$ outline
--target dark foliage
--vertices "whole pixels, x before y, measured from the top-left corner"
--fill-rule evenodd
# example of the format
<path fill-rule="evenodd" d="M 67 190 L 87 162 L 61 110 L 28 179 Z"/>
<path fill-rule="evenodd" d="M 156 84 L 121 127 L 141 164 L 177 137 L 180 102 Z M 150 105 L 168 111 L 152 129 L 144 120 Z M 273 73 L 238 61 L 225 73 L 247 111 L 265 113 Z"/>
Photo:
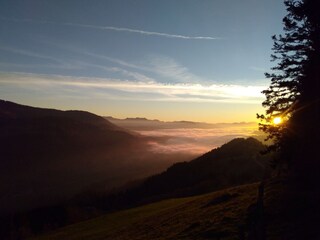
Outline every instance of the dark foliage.
<path fill-rule="evenodd" d="M 275 163 L 279 166 L 285 165 L 290 167 L 287 184 L 283 190 L 282 196 L 272 205 L 283 204 L 280 212 L 283 221 L 293 223 L 293 231 L 283 230 L 283 239 L 320 239 L 316 224 L 319 222 L 320 213 L 319 208 L 320 191 L 319 184 L 320 178 L 319 174 L 320 168 L 319 155 L 320 133 L 320 39 L 320 26 L 319 1 L 313 0 L 284 0 L 287 11 L 287 15 L 283 18 L 284 30 L 284 35 L 273 36 L 274 43 L 272 59 L 278 64 L 265 76 L 271 79 L 271 86 L 263 92 L 267 99 L 262 103 L 266 110 L 266 115 L 257 115 L 263 122 L 259 127 L 264 131 L 269 134 L 269 138 L 274 140 L 274 145 L 270 146 L 270 150 L 275 150 L 279 153 Z M 274 117 L 281 117 L 285 120 L 280 124 L 272 124 Z M 267 214 L 271 214 L 270 208 Z"/>
<path fill-rule="evenodd" d="M 319 143 L 319 111 L 320 77 L 319 71 L 320 61 L 320 27 L 319 2 L 312 0 L 284 0 L 288 14 L 283 18 L 284 30 L 284 34 L 271 37 L 274 41 L 272 60 L 276 62 L 276 66 L 272 68 L 272 73 L 266 73 L 266 77 L 271 79 L 270 87 L 263 92 L 267 99 L 262 103 L 266 110 L 266 115 L 257 115 L 262 121 L 259 128 L 269 134 L 268 138 L 274 140 L 274 145 L 270 146 L 270 150 L 275 150 L 280 152 L 278 163 L 282 161 L 290 165 L 295 164 L 297 169 L 308 165 L 311 170 L 315 165 L 311 162 L 317 155 L 316 147 Z M 274 117 L 282 117 L 283 123 L 277 125 L 272 123 Z"/>

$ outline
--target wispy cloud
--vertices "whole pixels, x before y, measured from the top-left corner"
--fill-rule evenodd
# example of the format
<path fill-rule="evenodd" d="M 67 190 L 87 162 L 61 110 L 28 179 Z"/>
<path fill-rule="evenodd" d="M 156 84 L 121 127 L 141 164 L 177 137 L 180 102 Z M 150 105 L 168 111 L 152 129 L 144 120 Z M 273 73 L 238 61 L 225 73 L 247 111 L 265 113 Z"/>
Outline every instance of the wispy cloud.
<path fill-rule="evenodd" d="M 77 70 L 81 68 L 82 67 L 70 64 L 45 64 L 47 63 L 39 64 L 25 64 L 27 63 L 22 64 L 14 63 L 0 62 L 0 68 L 7 69 L 15 69 L 14 71 L 20 70 L 24 69 L 25 72 L 27 68 L 28 70 L 26 71 L 34 70 L 35 68 L 56 69 L 61 69 L 65 70 L 66 69 L 71 70 L 69 69 L 76 70 Z"/>
<path fill-rule="evenodd" d="M 136 72 L 127 70 L 119 67 L 109 67 L 104 65 L 91 63 L 77 60 L 70 61 L 63 60 L 52 56 L 41 54 L 28 50 L 21 49 L 9 47 L 4 47 L 0 46 L 0 50 L 29 57 L 36 58 L 42 60 L 49 60 L 49 63 L 34 64 L 27 63 L 23 64 L 19 64 L 0 62 L 0 67 L 10 68 L 11 67 L 20 69 L 33 68 L 41 68 L 39 67 L 62 69 L 72 69 L 93 68 L 97 68 L 104 71 L 108 72 L 112 72 L 119 73 L 126 77 L 129 77 L 138 81 L 149 82 L 154 82 L 155 80 L 141 73 Z M 128 67 L 140 70 L 144 68 L 133 64 L 131 64 L 121 60 L 108 57 L 91 53 L 75 51 L 75 52 L 79 53 L 96 58 L 106 60 L 112 63 L 115 63 L 119 65 L 124 67 Z"/>
<path fill-rule="evenodd" d="M 153 36 L 163 37 L 168 38 L 172 38 L 190 40 L 217 40 L 222 38 L 217 37 L 205 36 L 194 36 L 175 34 L 160 32 L 153 31 L 149 31 L 137 29 L 128 28 L 112 26 L 102 26 L 86 24 L 72 23 L 68 22 L 62 23 L 51 21 L 36 20 L 30 19 L 17 19 L 5 18 L 1 17 L 2 20 L 18 22 L 27 22 L 45 24 L 51 24 L 67 26 L 94 29 L 105 31 L 111 31 L 126 32 L 144 35 Z"/>
<path fill-rule="evenodd" d="M 44 91 L 48 88 L 55 88 L 67 87 L 75 89 L 80 93 L 90 93 L 93 97 L 97 97 L 96 93 L 101 97 L 109 98 L 113 96 L 116 99 L 150 101 L 185 102 L 218 102 L 241 103 L 257 104 L 261 102 L 263 98 L 261 92 L 266 86 L 251 86 L 229 85 L 215 85 L 205 86 L 198 84 L 167 84 L 152 82 L 142 82 L 119 79 L 76 77 L 53 75 L 47 75 L 20 73 L 0 73 L 0 84 L 3 88 L 7 86 L 22 88 L 27 85 L 29 87 L 33 85 L 38 88 L 42 87 Z M 103 91 L 108 91 L 105 97 Z M 90 89 L 95 91 L 88 91 Z"/>
<path fill-rule="evenodd" d="M 165 56 L 155 56 L 149 57 L 143 61 L 141 61 L 138 63 L 133 63 L 126 61 L 98 54 L 87 52 L 81 51 L 83 52 L 77 52 L 89 56 L 94 57 L 99 59 L 103 59 L 116 64 L 123 67 L 128 68 L 135 69 L 143 72 L 156 74 L 165 80 L 161 82 L 189 83 L 204 83 L 209 81 L 191 73 L 189 69 L 182 65 L 172 58 Z"/>
<path fill-rule="evenodd" d="M 188 68 L 182 65 L 173 59 L 169 57 L 161 56 L 156 56 L 151 58 L 147 61 L 149 64 L 149 70 L 172 81 L 183 83 L 203 83 L 208 81 L 191 73 Z"/>
<path fill-rule="evenodd" d="M 86 67 L 96 68 L 108 72 L 120 73 L 122 75 L 126 77 L 129 77 L 137 81 L 142 82 L 147 82 L 152 83 L 150 82 L 155 82 L 155 79 L 152 78 L 145 75 L 144 74 L 133 71 L 130 71 L 122 68 L 116 67 L 110 67 L 98 64 L 94 64 L 83 62 L 78 62 L 80 61 L 76 62 L 81 66 Z M 128 80 L 127 78 L 126 80 Z"/>
<path fill-rule="evenodd" d="M 105 60 L 112 63 L 125 68 L 135 69 L 141 72 L 151 73 L 155 74 L 164 78 L 164 82 L 189 83 L 207 83 L 211 81 L 200 77 L 190 72 L 188 68 L 182 65 L 172 58 L 165 56 L 150 56 L 145 60 L 138 63 L 134 63 L 111 57 L 78 49 L 72 46 L 57 46 L 55 43 L 55 46 L 80 54 L 91 57 L 101 60 Z M 138 78 L 139 76 L 138 74 L 121 68 L 122 73 L 134 73 Z M 141 73 L 138 73 L 143 77 L 140 79 L 148 79 L 148 77 Z M 120 68 L 113 68 L 118 69 L 120 73 Z M 149 81 L 152 80 L 149 77 Z M 157 79 L 153 79 L 155 81 Z"/>
<path fill-rule="evenodd" d="M 43 62 L 43 60 L 49 61 L 47 62 L 35 64 L 35 63 L 31 64 L 31 63 L 20 64 L 10 63 L 3 63 L 5 62 L 0 63 L 1 66 L 6 67 L 30 68 L 41 67 L 49 68 L 70 69 L 78 69 L 81 67 L 78 65 L 73 64 L 69 61 L 63 60 L 62 59 L 47 55 L 28 50 L 16 48 L 1 46 L 0 45 L 0 50 L 29 57 L 39 59 Z"/>
<path fill-rule="evenodd" d="M 104 70 L 114 72 L 120 73 L 126 76 L 131 77 L 138 81 L 146 82 L 151 83 L 155 82 L 155 80 L 154 79 L 147 76 L 143 74 L 136 72 L 126 70 L 121 68 L 115 67 L 102 67 Z"/>
<path fill-rule="evenodd" d="M 50 42 L 46 42 L 46 43 L 54 46 L 74 53 L 79 54 L 96 59 L 100 61 L 103 60 L 121 67 L 115 67 L 95 66 L 111 71 L 122 73 L 128 76 L 132 76 L 138 80 L 145 81 L 173 82 L 178 83 L 210 83 L 209 79 L 205 79 L 194 74 L 186 67 L 181 64 L 174 59 L 167 56 L 159 55 L 153 55 L 146 58 L 137 62 L 131 62 L 116 58 L 88 51 L 72 46 L 59 45 L 55 43 Z M 153 78 L 146 76 L 147 73 L 152 74 Z M 132 71 L 131 68 L 139 72 L 139 73 Z M 161 77 L 161 81 L 157 77 Z"/>
<path fill-rule="evenodd" d="M 202 36 L 191 36 L 174 34 L 158 32 L 151 31 L 137 30 L 139 29 L 124 28 L 109 26 L 100 26 L 83 24 L 67 23 L 63 23 L 63 25 L 72 26 L 95 29 L 104 30 L 120 31 L 127 32 L 136 33 L 144 35 L 150 35 L 163 37 L 170 38 L 186 39 L 193 40 L 215 40 L 220 39 L 216 37 Z"/>
<path fill-rule="evenodd" d="M 126 67 L 137 69 L 145 71 L 150 71 L 150 69 L 138 65 L 133 63 L 130 63 L 126 61 L 120 59 L 114 58 L 100 54 L 98 54 L 82 50 L 72 47 L 66 47 L 68 48 L 61 46 L 59 47 L 65 48 L 70 51 L 77 52 L 75 53 L 81 54 L 92 57 L 102 60 L 106 60 L 113 63 L 117 64 L 121 66 Z"/>
<path fill-rule="evenodd" d="M 0 46 L 0 50 L 1 50 L 13 53 L 30 57 L 38 58 L 46 60 L 49 60 L 53 62 L 60 63 L 65 63 L 65 62 L 59 59 L 49 56 L 41 54 L 26 50 L 22 49 L 8 47 L 4 47 Z"/>
<path fill-rule="evenodd" d="M 53 68 L 77 69 L 84 68 L 97 68 L 104 71 L 122 74 L 123 76 L 132 78 L 138 81 L 149 82 L 155 82 L 160 81 L 155 78 L 150 77 L 143 73 L 155 74 L 163 79 L 161 82 L 186 83 L 204 83 L 206 80 L 191 73 L 188 68 L 182 65 L 172 58 L 165 56 L 152 56 L 137 64 L 103 55 L 82 50 L 71 46 L 67 47 L 54 44 L 56 47 L 87 56 L 100 60 L 104 60 L 119 66 L 121 67 L 108 66 L 102 62 L 99 64 L 75 60 L 63 60 L 53 56 L 42 54 L 28 50 L 9 47 L 0 47 L 1 50 L 42 60 L 49 60 L 50 64 L 28 64 L 17 66 L 19 65 L 10 65 L 13 67 L 37 67 L 41 66 Z M 5 64 L 0 64 L 1 66 L 5 66 Z M 135 72 L 131 69 L 137 70 Z"/>

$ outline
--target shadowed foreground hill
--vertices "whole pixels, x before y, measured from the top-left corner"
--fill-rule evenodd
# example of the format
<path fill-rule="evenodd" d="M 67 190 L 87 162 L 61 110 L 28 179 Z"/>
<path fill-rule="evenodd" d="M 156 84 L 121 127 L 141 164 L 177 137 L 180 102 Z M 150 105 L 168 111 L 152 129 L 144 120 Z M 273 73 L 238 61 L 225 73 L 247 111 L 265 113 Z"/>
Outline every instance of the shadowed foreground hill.
<path fill-rule="evenodd" d="M 110 239 L 119 240 L 130 239 L 134 240 L 167 239 L 219 239 L 218 237 L 224 237 L 222 239 L 237 239 L 238 235 L 239 227 L 245 223 L 246 211 L 250 204 L 254 203 L 256 198 L 257 184 L 252 184 L 194 197 L 171 199 L 140 207 L 108 214 L 98 218 L 76 224 L 60 229 L 53 233 L 36 238 L 37 240 L 52 239 L 67 239 L 71 240 L 82 239 Z"/>
<path fill-rule="evenodd" d="M 222 240 L 249 239 L 248 235 L 250 231 L 249 223 L 252 218 L 250 211 L 256 204 L 258 193 L 258 182 L 193 197 L 172 199 L 163 201 L 140 207 L 108 214 L 103 216 L 59 229 L 54 232 L 33 239 L 36 240 L 48 239 L 53 240 L 101 239 L 124 240 L 148 240 L 152 239 L 163 240 L 180 240 L 184 239 L 203 240 L 207 239 Z M 268 181 L 265 186 L 264 203 L 264 211 L 266 239 L 271 240 L 290 239 L 295 240 L 308 239 L 312 240 L 319 239 L 320 233 L 318 229 L 319 217 L 317 209 L 311 208 L 304 201 L 306 192 L 290 191 L 290 183 L 287 179 L 276 178 Z"/>
<path fill-rule="evenodd" d="M 105 188 L 116 186 L 134 178 L 149 175 L 157 171 L 161 171 L 169 163 L 160 158 L 158 161 L 150 162 L 152 155 L 148 155 L 146 141 L 143 137 L 116 126 L 103 118 L 88 112 L 80 111 L 63 111 L 30 107 L 0 100 L 0 195 L 0 212 L 14 212 L 18 210 L 28 209 L 61 201 L 97 183 L 103 182 Z"/>

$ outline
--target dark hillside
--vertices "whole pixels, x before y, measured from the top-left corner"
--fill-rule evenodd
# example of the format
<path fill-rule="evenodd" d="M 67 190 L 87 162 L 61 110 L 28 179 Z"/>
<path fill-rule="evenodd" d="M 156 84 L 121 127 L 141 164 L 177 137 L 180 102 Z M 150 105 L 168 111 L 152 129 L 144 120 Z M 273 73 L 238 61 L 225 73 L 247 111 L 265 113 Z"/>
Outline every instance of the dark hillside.
<path fill-rule="evenodd" d="M 128 206 L 134 206 L 159 200 L 175 197 L 183 197 L 195 195 L 217 190 L 237 185 L 259 181 L 271 172 L 269 165 L 270 156 L 260 154 L 266 147 L 260 142 L 254 138 L 240 139 L 233 140 L 228 143 L 201 156 L 189 162 L 176 163 L 165 171 L 160 174 L 150 177 L 136 187 L 114 196 L 110 198 L 99 200 L 103 208 L 108 208 Z"/>
<path fill-rule="evenodd" d="M 198 196 L 183 198 L 179 198 L 171 199 L 135 208 L 108 214 L 97 218 L 82 222 L 62 228 L 48 234 L 34 238 L 38 240 L 47 239 L 57 240 L 68 239 L 115 239 L 122 240 L 126 239 L 143 240 L 157 239 L 161 240 L 192 239 L 197 239 L 201 240 L 210 239 L 238 239 L 239 235 L 239 229 L 245 222 L 247 208 L 255 201 L 257 184 L 252 184 Z M 225 196 L 231 196 L 231 198 L 212 204 L 217 199 L 223 198 Z"/>
<path fill-rule="evenodd" d="M 252 219 L 252 210 L 257 203 L 258 189 L 259 184 L 255 183 L 222 190 L 208 194 L 185 198 L 175 198 L 139 207 L 112 213 L 93 219 L 68 226 L 42 236 L 34 238 L 38 240 L 45 239 L 112 239 L 123 240 L 127 239 L 146 240 L 152 239 L 167 240 L 188 240 L 192 239 L 204 240 L 213 239 L 218 240 L 253 239 L 252 230 L 249 219 Z M 319 239 L 320 233 L 318 228 L 319 218 L 319 207 L 313 208 L 305 202 L 306 196 L 306 191 L 286 191 L 291 184 L 286 178 L 275 178 L 266 181 L 263 201 L 266 239 L 271 240 L 289 239 L 294 240 L 308 239 L 313 240 Z"/>
<path fill-rule="evenodd" d="M 219 148 L 215 149 L 192 161 L 175 164 L 164 172 L 158 175 L 149 178 L 139 190 L 148 197 L 157 196 L 186 196 L 220 189 L 236 185 L 257 181 L 261 179 L 268 171 L 268 167 L 267 156 L 261 156 L 261 151 L 265 149 L 264 145 L 258 141 L 252 138 L 246 139 L 235 139 Z"/>
<path fill-rule="evenodd" d="M 25 106 L 0 100 L 0 190 L 0 212 L 9 212 L 36 207 L 62 201 L 97 183 L 104 182 L 104 188 L 113 187 L 137 177 L 146 176 L 154 173 L 157 168 L 160 172 L 169 162 L 160 161 L 149 162 L 152 154 L 148 155 L 146 141 L 143 137 L 116 126 L 103 118 L 88 112 L 78 111 L 63 111 Z"/>

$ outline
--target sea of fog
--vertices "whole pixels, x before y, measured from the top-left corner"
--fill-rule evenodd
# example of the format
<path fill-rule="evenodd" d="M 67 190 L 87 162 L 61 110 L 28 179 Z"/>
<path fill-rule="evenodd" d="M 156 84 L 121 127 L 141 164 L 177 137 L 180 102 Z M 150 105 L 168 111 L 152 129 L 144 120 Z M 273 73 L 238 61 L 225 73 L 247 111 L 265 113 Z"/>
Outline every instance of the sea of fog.
<path fill-rule="evenodd" d="M 154 140 L 149 141 L 152 151 L 165 153 L 182 152 L 190 153 L 195 154 L 201 154 L 209 151 L 222 145 L 235 138 L 244 137 L 255 136 L 257 133 L 257 126 L 247 125 L 249 126 L 229 126 L 210 129 L 192 128 L 163 129 L 151 130 L 144 130 L 136 131 L 142 135 L 153 137 Z"/>
<path fill-rule="evenodd" d="M 254 122 L 226 123 L 218 123 L 214 124 L 208 123 L 182 121 L 170 122 L 166 122 L 155 120 L 150 120 L 143 118 L 137 118 L 117 119 L 110 117 L 105 117 L 110 121 L 115 124 L 126 129 L 136 132 L 143 136 L 147 137 L 150 150 L 156 153 L 169 154 L 174 154 L 179 153 L 183 154 L 200 155 L 220 146 L 235 138 L 244 138 L 252 136 L 257 138 L 259 140 L 263 140 L 262 133 L 258 131 L 258 124 Z"/>

